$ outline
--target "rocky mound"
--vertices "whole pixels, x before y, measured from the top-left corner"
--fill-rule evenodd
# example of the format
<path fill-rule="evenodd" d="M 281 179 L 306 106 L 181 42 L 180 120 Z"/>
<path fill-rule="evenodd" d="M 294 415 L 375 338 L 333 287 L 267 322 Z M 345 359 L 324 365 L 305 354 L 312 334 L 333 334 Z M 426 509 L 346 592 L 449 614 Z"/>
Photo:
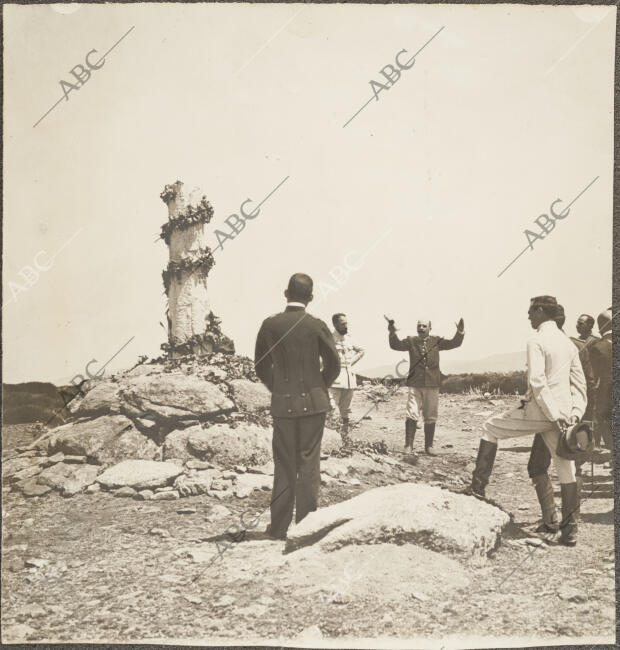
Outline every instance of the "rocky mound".
<path fill-rule="evenodd" d="M 270 398 L 268 390 L 258 381 L 250 358 L 220 353 L 199 357 L 189 357 L 171 360 L 160 359 L 139 365 L 129 371 L 94 381 L 87 392 L 68 403 L 68 423 L 46 431 L 30 446 L 18 450 L 3 463 L 3 480 L 28 496 L 39 496 L 56 489 L 66 496 L 72 496 L 83 490 L 96 491 L 101 488 L 120 491 L 119 495 L 140 498 L 174 498 L 191 494 L 212 493 L 221 496 L 231 493 L 246 497 L 253 489 L 270 488 L 271 433 L 269 412 Z M 327 428 L 322 443 L 322 454 L 335 453 L 341 446 L 340 436 Z M 166 492 L 166 497 L 155 496 Z"/>
<path fill-rule="evenodd" d="M 285 549 L 291 551 L 314 544 L 323 552 L 330 552 L 345 546 L 390 543 L 400 544 L 409 543 L 437 552 L 464 558 L 484 558 L 499 545 L 502 529 L 509 523 L 509 516 L 504 511 L 478 499 L 424 484 L 405 483 L 370 490 L 349 500 L 314 512 L 289 530 Z"/>

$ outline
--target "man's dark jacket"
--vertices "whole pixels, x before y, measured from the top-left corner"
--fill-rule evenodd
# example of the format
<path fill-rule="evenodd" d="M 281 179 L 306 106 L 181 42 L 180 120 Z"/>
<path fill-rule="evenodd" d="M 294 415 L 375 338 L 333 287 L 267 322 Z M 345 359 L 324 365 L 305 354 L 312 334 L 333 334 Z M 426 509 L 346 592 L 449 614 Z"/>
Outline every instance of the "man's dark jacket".
<path fill-rule="evenodd" d="M 612 389 L 613 385 L 612 376 L 612 341 L 610 335 L 606 335 L 590 345 L 590 360 L 596 384 L 595 392 L 596 396 L 596 417 L 611 421 L 612 405 Z"/>
<path fill-rule="evenodd" d="M 255 367 L 257 375 L 272 393 L 271 412 L 274 417 L 299 417 L 328 411 L 330 407 L 328 389 L 340 372 L 340 363 L 332 334 L 324 322 L 307 313 L 302 307 L 288 306 L 285 311 L 268 318 L 263 323 L 258 333 L 255 350 Z"/>
<path fill-rule="evenodd" d="M 389 331 L 389 344 L 392 349 L 402 351 L 409 351 L 410 365 L 409 373 L 406 384 L 411 387 L 439 387 L 441 378 L 439 363 L 439 351 L 460 347 L 465 335 L 457 332 L 453 338 L 449 340 L 440 337 L 429 335 L 426 339 L 426 355 L 423 354 L 423 339 L 418 336 L 410 336 L 400 340 L 393 329 Z"/>

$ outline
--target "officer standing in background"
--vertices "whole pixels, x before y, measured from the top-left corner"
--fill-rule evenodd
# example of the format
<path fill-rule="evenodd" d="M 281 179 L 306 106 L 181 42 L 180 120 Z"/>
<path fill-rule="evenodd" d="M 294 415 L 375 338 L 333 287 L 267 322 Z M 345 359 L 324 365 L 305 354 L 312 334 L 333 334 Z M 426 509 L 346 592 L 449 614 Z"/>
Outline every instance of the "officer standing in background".
<path fill-rule="evenodd" d="M 331 316 L 334 329 L 332 333 L 339 356 L 341 371 L 329 390 L 333 409 L 338 407 L 342 421 L 340 433 L 344 441 L 348 439 L 351 404 L 357 385 L 356 375 L 351 368 L 364 356 L 364 350 L 352 342 L 348 329 L 346 314 L 338 313 Z"/>
<path fill-rule="evenodd" d="M 430 335 L 431 327 L 431 320 L 419 320 L 417 324 L 418 336 L 410 336 L 403 339 L 398 338 L 393 320 L 388 320 L 389 344 L 392 349 L 409 352 L 410 366 L 407 382 L 408 389 L 405 448 L 412 452 L 415 434 L 421 412 L 424 418 L 425 448 L 427 454 L 435 455 L 433 447 L 435 428 L 438 412 L 438 399 L 441 374 L 439 366 L 439 351 L 457 348 L 462 344 L 464 336 L 464 322 L 462 318 L 457 324 L 457 332 L 450 341 L 440 337 Z"/>
<path fill-rule="evenodd" d="M 599 430 L 605 444 L 612 453 L 612 461 L 611 466 L 613 467 L 612 405 L 612 390 L 613 386 L 612 369 L 612 319 L 611 308 L 598 315 L 597 322 L 601 338 L 593 343 L 590 347 L 590 359 L 595 381 L 595 428 Z"/>

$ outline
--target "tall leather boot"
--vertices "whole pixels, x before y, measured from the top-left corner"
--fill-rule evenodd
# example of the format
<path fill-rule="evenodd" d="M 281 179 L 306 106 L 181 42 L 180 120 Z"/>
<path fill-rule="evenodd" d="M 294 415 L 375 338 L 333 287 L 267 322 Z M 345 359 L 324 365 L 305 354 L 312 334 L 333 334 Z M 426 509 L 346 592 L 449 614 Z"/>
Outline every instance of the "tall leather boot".
<path fill-rule="evenodd" d="M 485 490 L 489 480 L 493 467 L 497 449 L 497 444 L 481 439 L 479 447 L 478 454 L 469 492 L 475 496 L 485 498 Z"/>
<path fill-rule="evenodd" d="M 340 430 L 341 436 L 342 439 L 345 444 L 349 442 L 350 441 L 349 434 L 349 418 L 344 418 L 343 416 Z"/>
<path fill-rule="evenodd" d="M 536 532 L 553 536 L 559 531 L 559 521 L 554 498 L 553 487 L 549 477 L 547 473 L 533 477 L 532 479 L 541 509 L 543 522 L 536 530 Z"/>
<path fill-rule="evenodd" d="M 560 525 L 561 536 L 558 543 L 568 546 L 575 546 L 577 542 L 578 521 L 580 506 L 580 499 L 579 490 L 577 482 L 561 484 L 562 508 L 562 521 Z"/>
<path fill-rule="evenodd" d="M 413 452 L 413 445 L 416 431 L 417 427 L 417 421 L 407 417 L 406 422 L 406 431 L 405 450 L 410 450 L 408 451 Z"/>
<path fill-rule="evenodd" d="M 426 454 L 433 456 L 437 454 L 434 450 L 433 445 L 435 429 L 435 422 L 431 423 L 424 423 L 425 443 L 425 448 Z"/>

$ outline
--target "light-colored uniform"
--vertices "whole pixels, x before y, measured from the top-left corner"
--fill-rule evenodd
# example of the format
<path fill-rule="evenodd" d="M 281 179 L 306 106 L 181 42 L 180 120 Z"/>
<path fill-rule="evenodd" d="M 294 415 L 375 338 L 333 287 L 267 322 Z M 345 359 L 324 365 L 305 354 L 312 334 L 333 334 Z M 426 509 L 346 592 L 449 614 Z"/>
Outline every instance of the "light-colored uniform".
<path fill-rule="evenodd" d="M 560 434 L 554 421 L 561 418 L 568 420 L 573 416 L 582 417 L 586 407 L 587 395 L 586 381 L 579 356 L 579 351 L 566 334 L 559 330 L 555 321 L 543 322 L 527 344 L 528 388 L 523 405 L 489 418 L 484 425 L 484 439 L 495 444 L 501 439 L 540 433 L 550 451 L 560 483 L 571 483 L 575 481 L 574 462 L 556 456 L 556 449 Z"/>
<path fill-rule="evenodd" d="M 340 373 L 329 389 L 332 405 L 332 409 L 338 407 L 340 414 L 343 419 L 348 419 L 351 411 L 351 404 L 354 392 L 357 387 L 357 383 L 356 376 L 351 367 L 360 360 L 364 354 L 364 350 L 353 343 L 348 333 L 343 335 L 333 329 L 332 333 L 339 356 L 341 367 Z"/>

